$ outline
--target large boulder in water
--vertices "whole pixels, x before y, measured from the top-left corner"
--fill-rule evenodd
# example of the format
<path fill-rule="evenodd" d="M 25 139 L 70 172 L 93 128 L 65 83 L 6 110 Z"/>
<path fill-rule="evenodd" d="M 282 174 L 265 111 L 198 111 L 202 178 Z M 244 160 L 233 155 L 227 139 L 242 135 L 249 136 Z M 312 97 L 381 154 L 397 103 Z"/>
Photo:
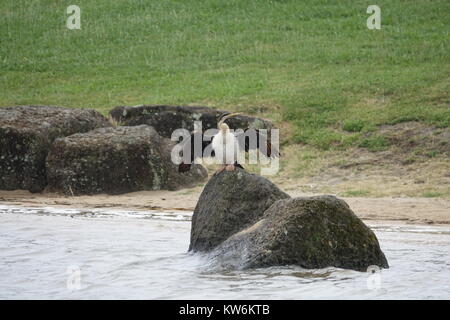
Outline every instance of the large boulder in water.
<path fill-rule="evenodd" d="M 182 128 L 192 132 L 194 129 L 194 121 L 201 121 L 203 131 L 212 128 L 216 129 L 218 116 L 222 115 L 225 111 L 202 106 L 179 106 L 157 105 L 141 105 L 139 106 L 120 106 L 116 107 L 110 111 L 111 117 L 124 126 L 133 126 L 145 124 L 152 126 L 162 137 L 170 138 L 174 130 Z M 244 129 L 248 128 L 259 129 L 271 129 L 273 124 L 269 121 L 264 119 L 243 115 L 239 115 L 226 121 L 232 129 Z"/>
<path fill-rule="evenodd" d="M 47 159 L 48 191 L 62 192 L 68 195 L 96 194 L 101 193 L 118 194 L 142 190 L 155 190 L 164 189 L 175 190 L 185 187 L 192 187 L 207 179 L 207 171 L 201 165 L 194 165 L 188 173 L 178 173 L 178 166 L 172 163 L 170 153 L 175 142 L 161 137 L 151 126 L 144 125 L 140 126 L 107 128 L 98 129 L 82 134 L 78 134 L 55 140 Z"/>
<path fill-rule="evenodd" d="M 233 235 L 216 248 L 213 254 L 216 265 L 225 268 L 240 269 L 287 265 L 296 265 L 306 268 L 322 268 L 331 266 L 362 271 L 366 271 L 368 267 L 374 265 L 384 268 L 388 268 L 388 263 L 375 235 L 352 211 L 344 201 L 332 196 L 317 196 L 278 200 L 272 205 L 258 222 Z"/>
<path fill-rule="evenodd" d="M 0 189 L 10 190 L 19 189 L 24 189 L 34 192 L 42 191 L 46 184 L 45 159 L 52 143 L 56 138 L 71 135 L 75 133 L 89 131 L 96 128 L 110 126 L 108 120 L 96 111 L 87 109 L 77 109 L 57 107 L 37 106 L 17 106 L 0 108 Z"/>
<path fill-rule="evenodd" d="M 232 235 L 260 220 L 265 211 L 277 200 L 282 199 L 289 198 L 289 196 L 268 180 L 260 176 L 250 173 L 238 168 L 233 172 L 224 171 L 211 178 L 204 188 L 194 211 L 192 219 L 191 240 L 189 250 L 196 251 L 209 251 L 224 241 Z"/>

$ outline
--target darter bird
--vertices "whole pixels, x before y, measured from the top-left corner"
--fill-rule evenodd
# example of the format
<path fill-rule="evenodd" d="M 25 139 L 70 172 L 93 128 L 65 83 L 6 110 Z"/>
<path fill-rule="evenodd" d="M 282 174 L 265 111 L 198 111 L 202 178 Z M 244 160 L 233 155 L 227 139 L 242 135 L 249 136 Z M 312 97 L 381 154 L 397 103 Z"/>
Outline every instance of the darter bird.
<path fill-rule="evenodd" d="M 230 118 L 241 114 L 239 113 L 224 113 L 219 116 L 218 121 L 218 132 L 210 140 L 209 137 L 204 137 L 204 132 L 198 131 L 194 131 L 189 138 L 183 141 L 183 152 L 190 150 L 190 163 L 186 163 L 182 162 L 179 166 L 178 171 L 183 172 L 189 171 L 196 158 L 203 157 L 207 148 L 212 148 L 211 155 L 221 167 L 216 171 L 215 175 L 225 170 L 232 171 L 237 167 L 244 168 L 238 162 L 239 153 L 243 151 L 248 152 L 251 150 L 257 149 L 266 156 L 270 158 L 274 158 L 280 156 L 278 149 L 273 146 L 269 140 L 267 135 L 258 129 L 248 128 L 244 130 L 239 130 L 232 132 L 225 121 Z M 194 147 L 196 141 L 201 141 L 201 150 Z"/>

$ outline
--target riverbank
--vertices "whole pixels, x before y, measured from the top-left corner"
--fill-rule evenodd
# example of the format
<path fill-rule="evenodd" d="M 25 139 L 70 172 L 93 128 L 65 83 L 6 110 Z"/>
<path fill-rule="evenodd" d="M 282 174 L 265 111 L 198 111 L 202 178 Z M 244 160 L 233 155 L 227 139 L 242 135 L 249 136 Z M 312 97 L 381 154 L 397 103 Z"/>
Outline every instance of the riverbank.
<path fill-rule="evenodd" d="M 117 195 L 104 195 L 68 197 L 54 193 L 32 193 L 23 190 L 9 191 L 0 190 L 0 204 L 6 205 L 23 206 L 78 208 L 117 208 L 135 210 L 172 210 L 193 211 L 204 186 L 199 186 L 194 188 L 175 191 L 160 190 L 156 191 L 143 191 Z M 413 224 L 450 224 L 450 198 L 418 198 L 412 197 L 390 198 L 342 197 L 350 206 L 357 216 L 364 220 L 379 220 L 400 221 Z M 294 190 L 281 186 L 292 197 L 314 195 Z"/>

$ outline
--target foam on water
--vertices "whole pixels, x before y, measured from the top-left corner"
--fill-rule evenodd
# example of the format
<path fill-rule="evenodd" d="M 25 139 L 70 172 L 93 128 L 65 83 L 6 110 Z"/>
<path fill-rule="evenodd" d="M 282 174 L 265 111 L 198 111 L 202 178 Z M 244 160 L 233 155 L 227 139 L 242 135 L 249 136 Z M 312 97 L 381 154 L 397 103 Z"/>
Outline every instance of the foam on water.
<path fill-rule="evenodd" d="M 111 298 L 150 299 L 425 299 L 450 299 L 450 226 L 420 226 L 378 223 L 371 224 L 389 261 L 390 268 L 374 274 L 334 268 L 308 270 L 293 266 L 289 266 L 240 271 L 217 271 L 210 267 L 208 256 L 187 253 L 189 242 L 191 213 L 182 211 L 158 212 L 153 210 L 148 212 L 104 209 L 26 208 L 1 205 L 0 210 L 0 299 L 107 299 Z M 79 278 L 79 287 L 71 285 L 75 273 Z"/>
<path fill-rule="evenodd" d="M 72 218 L 122 218 L 153 219 L 169 220 L 182 221 L 191 221 L 192 212 L 177 210 L 170 210 L 163 212 L 154 210 L 142 211 L 123 210 L 98 208 L 86 209 L 65 208 L 45 207 L 17 207 L 2 205 L 0 205 L 0 213 L 9 213 L 34 214 L 56 216 L 69 216 Z"/>

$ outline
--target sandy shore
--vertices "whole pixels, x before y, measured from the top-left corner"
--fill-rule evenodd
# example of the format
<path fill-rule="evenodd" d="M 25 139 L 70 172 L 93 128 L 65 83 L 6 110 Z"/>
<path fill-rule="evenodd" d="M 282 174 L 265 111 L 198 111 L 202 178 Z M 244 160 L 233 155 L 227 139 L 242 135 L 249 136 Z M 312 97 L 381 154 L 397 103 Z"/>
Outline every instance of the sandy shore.
<path fill-rule="evenodd" d="M 104 194 L 92 196 L 67 197 L 63 195 L 52 193 L 40 193 L 34 194 L 24 190 L 8 191 L 0 191 L 0 204 L 23 206 L 40 206 L 86 208 L 116 208 L 136 210 L 180 210 L 193 211 L 203 187 L 190 188 L 178 191 L 145 191 L 116 195 L 108 195 Z M 446 198 L 363 198 L 354 197 L 350 198 L 343 198 L 360 218 L 364 220 L 390 220 L 418 224 L 450 224 L 450 199 Z M 292 191 L 286 192 L 294 197 L 299 196 L 309 196 L 313 195 Z"/>

